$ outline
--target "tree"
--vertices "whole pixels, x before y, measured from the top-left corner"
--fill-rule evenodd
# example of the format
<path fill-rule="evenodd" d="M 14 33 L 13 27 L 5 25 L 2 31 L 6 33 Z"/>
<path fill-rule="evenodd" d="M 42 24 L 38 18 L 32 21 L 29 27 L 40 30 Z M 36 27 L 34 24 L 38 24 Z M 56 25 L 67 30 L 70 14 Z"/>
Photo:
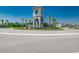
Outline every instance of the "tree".
<path fill-rule="evenodd" d="M 53 28 L 56 28 L 57 24 L 57 19 L 56 18 L 52 18 L 52 22 L 54 22 L 52 24 Z"/>
<path fill-rule="evenodd" d="M 24 20 L 25 19 L 21 18 L 22 22 L 22 27 L 24 27 Z"/>
<path fill-rule="evenodd" d="M 30 26 L 32 24 L 31 21 L 32 23 L 31 19 L 29 23 L 30 23 Z"/>
<path fill-rule="evenodd" d="M 26 19 L 25 22 L 25 27 L 28 27 L 28 24 Z"/>
<path fill-rule="evenodd" d="M 9 21 L 7 20 L 5 20 L 5 26 L 8 27 L 9 23 Z"/>
<path fill-rule="evenodd" d="M 0 20 L 2 21 L 2 26 L 4 23 L 4 19 Z"/>
<path fill-rule="evenodd" d="M 32 20 L 29 20 L 28 27 L 28 29 L 31 29 L 32 22 L 30 21 Z"/>
<path fill-rule="evenodd" d="M 48 27 L 48 23 L 44 22 L 46 23 L 43 23 L 44 28 L 45 27 Z"/>
<path fill-rule="evenodd" d="M 48 16 L 49 26 L 50 28 L 51 26 L 51 16 Z"/>
<path fill-rule="evenodd" d="M 5 27 L 4 22 L 4 18 L 3 20 L 2 18 L 0 27 Z"/>

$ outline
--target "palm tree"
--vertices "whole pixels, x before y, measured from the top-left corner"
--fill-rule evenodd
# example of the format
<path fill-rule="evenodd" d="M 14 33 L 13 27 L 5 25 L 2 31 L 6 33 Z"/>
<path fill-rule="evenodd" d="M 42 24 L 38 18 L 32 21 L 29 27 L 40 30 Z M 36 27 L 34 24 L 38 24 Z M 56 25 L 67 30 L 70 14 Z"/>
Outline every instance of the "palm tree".
<path fill-rule="evenodd" d="M 29 20 L 29 24 L 31 27 L 32 22 L 33 21 Z"/>
<path fill-rule="evenodd" d="M 4 19 L 2 19 L 1 22 L 1 27 L 4 27 Z"/>
<path fill-rule="evenodd" d="M 29 26 L 28 25 L 27 20 L 25 20 L 25 27 Z"/>
<path fill-rule="evenodd" d="M 7 20 L 5 20 L 5 26 L 7 27 L 9 23 L 9 21 Z"/>
<path fill-rule="evenodd" d="M 24 20 L 25 19 L 21 18 L 22 22 L 22 24 L 24 24 Z"/>
<path fill-rule="evenodd" d="M 49 26 L 50 28 L 51 26 L 51 16 L 48 16 Z"/>
<path fill-rule="evenodd" d="M 8 24 L 10 22 L 7 20 L 5 20 L 5 23 Z"/>
<path fill-rule="evenodd" d="M 31 26 L 32 22 L 33 21 L 29 20 L 28 27 L 28 29 L 31 29 Z"/>
<path fill-rule="evenodd" d="M 53 23 L 52 22 L 53 28 L 56 28 L 57 23 L 57 19 L 56 18 L 52 18 L 52 21 Z"/>
<path fill-rule="evenodd" d="M 24 27 L 24 20 L 25 19 L 21 18 L 22 23 L 22 27 Z"/>
<path fill-rule="evenodd" d="M 2 26 L 4 24 L 4 20 L 2 18 L 1 22 L 2 20 Z"/>

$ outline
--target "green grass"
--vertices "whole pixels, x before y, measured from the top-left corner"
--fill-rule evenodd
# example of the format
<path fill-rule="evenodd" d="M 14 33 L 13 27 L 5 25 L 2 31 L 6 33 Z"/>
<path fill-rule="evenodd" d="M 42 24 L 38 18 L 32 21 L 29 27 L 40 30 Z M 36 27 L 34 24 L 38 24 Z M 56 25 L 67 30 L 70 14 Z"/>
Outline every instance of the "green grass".
<path fill-rule="evenodd" d="M 61 28 L 40 28 L 42 29 L 38 28 L 34 28 L 30 29 L 25 29 L 22 27 L 12 27 L 13 29 L 22 30 L 65 30 Z"/>
<path fill-rule="evenodd" d="M 61 28 L 43 28 L 41 29 L 32 29 L 35 30 L 65 30 Z"/>
<path fill-rule="evenodd" d="M 19 30 L 28 30 L 23 28 L 23 27 L 11 27 L 11 28 Z"/>

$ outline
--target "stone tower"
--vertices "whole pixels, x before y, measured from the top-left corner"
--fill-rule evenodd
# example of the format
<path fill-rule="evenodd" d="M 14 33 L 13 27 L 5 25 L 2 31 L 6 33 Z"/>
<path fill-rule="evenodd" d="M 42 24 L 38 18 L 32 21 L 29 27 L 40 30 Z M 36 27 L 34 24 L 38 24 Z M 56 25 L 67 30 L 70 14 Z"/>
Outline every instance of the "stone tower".
<path fill-rule="evenodd" d="M 33 7 L 33 28 L 42 28 L 43 26 L 43 7 Z"/>

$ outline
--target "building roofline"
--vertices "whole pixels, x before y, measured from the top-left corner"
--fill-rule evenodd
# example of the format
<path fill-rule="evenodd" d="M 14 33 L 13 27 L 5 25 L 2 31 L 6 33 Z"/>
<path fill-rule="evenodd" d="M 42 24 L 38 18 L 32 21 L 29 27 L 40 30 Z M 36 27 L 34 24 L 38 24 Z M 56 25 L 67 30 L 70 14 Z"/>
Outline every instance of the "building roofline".
<path fill-rule="evenodd" d="M 41 6 L 36 6 L 31 9 L 39 9 L 43 10 L 45 9 Z"/>

